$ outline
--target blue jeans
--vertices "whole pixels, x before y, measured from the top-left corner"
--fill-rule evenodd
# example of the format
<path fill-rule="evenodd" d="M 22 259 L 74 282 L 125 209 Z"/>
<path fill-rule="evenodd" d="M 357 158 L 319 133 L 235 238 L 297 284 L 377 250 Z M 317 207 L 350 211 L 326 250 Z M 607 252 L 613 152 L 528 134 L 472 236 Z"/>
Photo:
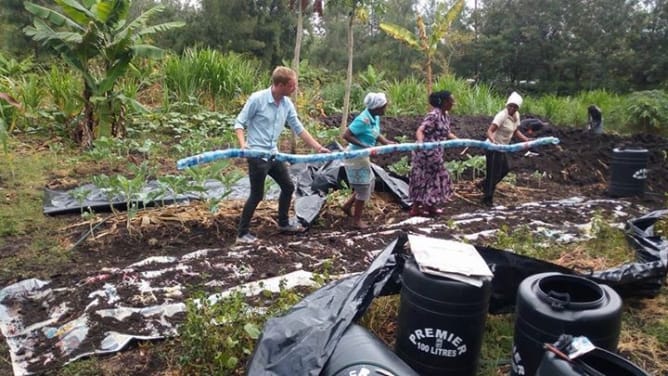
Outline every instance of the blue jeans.
<path fill-rule="evenodd" d="M 244 206 L 240 220 L 238 230 L 238 236 L 242 236 L 248 233 L 251 219 L 257 206 L 262 200 L 264 196 L 264 186 L 265 180 L 268 174 L 279 185 L 281 192 L 279 197 L 278 210 L 278 222 L 279 226 L 285 226 L 289 225 L 289 210 L 295 187 L 289 174 L 286 162 L 272 161 L 266 161 L 260 158 L 248 158 L 248 169 L 250 185 L 250 195 Z"/>

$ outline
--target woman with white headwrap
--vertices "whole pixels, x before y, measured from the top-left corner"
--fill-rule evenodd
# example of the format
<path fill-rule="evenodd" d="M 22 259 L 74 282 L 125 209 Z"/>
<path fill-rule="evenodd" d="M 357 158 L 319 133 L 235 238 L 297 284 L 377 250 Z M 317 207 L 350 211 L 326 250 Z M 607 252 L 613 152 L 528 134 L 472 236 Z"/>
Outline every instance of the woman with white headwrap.
<path fill-rule="evenodd" d="M 519 109 L 523 101 L 522 97 L 517 92 L 512 92 L 507 100 L 506 107 L 497 113 L 488 129 L 486 134 L 489 141 L 496 144 L 509 144 L 514 136 L 524 142 L 531 141 L 519 130 L 520 120 L 520 116 Z M 486 150 L 486 176 L 484 180 L 477 185 L 483 192 L 482 204 L 486 206 L 493 206 L 493 195 L 497 184 L 506 176 L 509 171 L 509 165 L 506 153 Z"/>
<path fill-rule="evenodd" d="M 368 93 L 364 99 L 365 110 L 358 115 L 349 125 L 342 137 L 349 143 L 348 150 L 354 151 L 375 146 L 377 142 L 385 145 L 394 143 L 380 134 L 380 116 L 384 115 L 388 102 L 385 93 Z M 362 213 L 365 203 L 370 197 L 373 190 L 374 178 L 369 157 L 361 157 L 347 160 L 345 166 L 348 181 L 353 190 L 353 194 L 344 204 L 342 208 L 347 215 L 352 217 L 354 227 L 360 229 L 368 227 L 362 219 Z"/>

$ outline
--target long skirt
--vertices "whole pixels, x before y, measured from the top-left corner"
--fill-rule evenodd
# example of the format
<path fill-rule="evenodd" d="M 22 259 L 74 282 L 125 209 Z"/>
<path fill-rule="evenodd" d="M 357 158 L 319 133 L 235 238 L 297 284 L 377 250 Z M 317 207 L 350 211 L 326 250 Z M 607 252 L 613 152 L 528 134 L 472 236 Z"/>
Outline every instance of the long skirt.
<path fill-rule="evenodd" d="M 413 204 L 435 207 L 441 206 L 450 200 L 453 194 L 452 183 L 451 179 L 443 161 L 443 149 L 434 149 L 432 150 L 426 150 L 416 151 L 412 154 L 410 178 L 409 189 L 409 196 Z"/>

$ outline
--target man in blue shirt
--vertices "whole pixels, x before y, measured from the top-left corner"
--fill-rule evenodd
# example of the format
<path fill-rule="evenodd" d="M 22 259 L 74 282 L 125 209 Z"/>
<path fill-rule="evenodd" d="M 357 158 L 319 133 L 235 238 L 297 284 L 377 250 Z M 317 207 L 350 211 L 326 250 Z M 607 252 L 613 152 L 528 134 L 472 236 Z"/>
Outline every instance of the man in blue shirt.
<path fill-rule="evenodd" d="M 278 140 L 286 122 L 293 132 L 317 152 L 326 154 L 329 150 L 316 141 L 303 126 L 298 117 L 295 107 L 289 97 L 295 91 L 297 84 L 297 77 L 295 72 L 290 68 L 279 66 L 272 73 L 272 84 L 269 88 L 255 92 L 251 95 L 236 119 L 234 127 L 241 148 L 273 152 L 278 152 Z M 300 232 L 305 230 L 295 219 L 291 220 L 288 215 L 295 187 L 290 177 L 286 163 L 273 160 L 267 160 L 260 158 L 248 158 L 248 169 L 250 184 L 250 195 L 246 202 L 239 222 L 237 242 L 250 243 L 256 242 L 257 238 L 249 232 L 250 221 L 257 206 L 264 196 L 264 183 L 268 174 L 279 186 L 281 191 L 278 206 L 278 226 L 280 231 L 287 232 Z M 247 132 L 247 139 L 244 133 L 245 128 Z"/>

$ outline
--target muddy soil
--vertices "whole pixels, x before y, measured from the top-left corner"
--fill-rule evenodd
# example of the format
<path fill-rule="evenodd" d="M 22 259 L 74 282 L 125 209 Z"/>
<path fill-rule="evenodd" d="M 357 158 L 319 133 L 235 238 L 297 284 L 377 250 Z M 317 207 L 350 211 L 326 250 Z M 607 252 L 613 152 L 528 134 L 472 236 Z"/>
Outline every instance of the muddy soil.
<path fill-rule="evenodd" d="M 263 202 L 256 213 L 251 228 L 261 241 L 253 247 L 234 245 L 237 221 L 243 202 L 226 202 L 215 215 L 199 204 L 154 209 L 135 217 L 132 230 L 128 231 L 122 218 L 110 218 L 74 249 L 66 269 L 54 272 L 50 275 L 53 286 L 82 286 L 75 296 L 71 296 L 73 312 L 82 312 L 88 302 L 85 297 L 106 283 L 122 284 L 152 270 L 150 266 L 132 264 L 153 256 L 168 256 L 175 259 L 162 267 L 187 264 L 187 271 L 176 269 L 160 278 L 166 285 L 195 286 L 198 290 L 213 293 L 242 283 L 275 276 L 301 269 L 313 272 L 322 272 L 325 258 L 334 261 L 329 273 L 347 273 L 364 270 L 373 257 L 374 252 L 380 250 L 402 231 L 430 234 L 434 236 L 458 237 L 446 222 L 474 213 L 484 219 L 466 229 L 468 235 L 498 228 L 498 222 L 486 221 L 484 215 L 491 211 L 503 212 L 503 224 L 513 229 L 534 219 L 563 224 L 587 222 L 590 212 L 585 213 L 577 207 L 566 207 L 559 211 L 531 212 L 520 208 L 525 203 L 562 199 L 578 196 L 596 202 L 598 212 L 611 217 L 615 215 L 616 203 L 607 204 L 612 150 L 617 147 L 641 147 L 649 150 L 648 175 L 644 196 L 625 198 L 623 206 L 627 216 L 641 215 L 650 210 L 665 207 L 668 184 L 668 139 L 646 134 L 625 137 L 613 135 L 591 135 L 582 130 L 549 125 L 539 136 L 553 136 L 560 139 L 560 145 L 539 148 L 538 156 L 526 157 L 520 152 L 510 156 L 511 170 L 517 177 L 515 184 L 500 184 L 495 201 L 497 209 L 487 209 L 478 204 L 482 194 L 476 189 L 471 175 L 466 174 L 455 184 L 456 196 L 446 209 L 446 216 L 408 222 L 409 214 L 386 194 L 375 194 L 365 215 L 372 226 L 366 231 L 353 230 L 340 206 L 344 197 L 328 200 L 319 218 L 306 233 L 294 235 L 281 234 L 276 229 L 274 202 Z M 382 132 L 392 140 L 402 136 L 411 143 L 421 117 L 382 118 Z M 461 138 L 482 139 L 491 117 L 453 117 L 453 132 Z M 167 302 L 174 297 L 158 294 L 145 301 L 131 288 L 117 290 L 123 300 L 140 307 Z M 72 226 L 55 235 L 65 243 L 73 245 L 89 230 L 88 226 Z M 480 150 L 446 149 L 447 160 L 464 160 L 484 153 Z M 409 154 L 376 156 L 373 161 L 386 168 Z M 24 317 L 44 318 L 43 305 L 25 305 Z M 157 374 L 165 364 L 154 362 L 154 370 L 143 369 L 145 374 Z M 32 276 L 22 275 L 0 283 L 4 286 Z M 321 119 L 324 124 L 338 126 L 339 117 Z M 182 257 L 204 249 L 208 250 L 206 257 Z M 180 299 L 190 298 L 194 290 L 182 289 Z M 19 250 L 9 242 L 0 254 Z M 490 240 L 480 236 L 472 241 L 483 245 Z M 93 328 L 103 332 L 110 328 L 101 324 Z M 114 267 L 133 272 L 113 273 Z M 96 280 L 101 274 L 108 274 L 104 279 Z M 536 180 L 537 173 L 544 177 Z"/>

